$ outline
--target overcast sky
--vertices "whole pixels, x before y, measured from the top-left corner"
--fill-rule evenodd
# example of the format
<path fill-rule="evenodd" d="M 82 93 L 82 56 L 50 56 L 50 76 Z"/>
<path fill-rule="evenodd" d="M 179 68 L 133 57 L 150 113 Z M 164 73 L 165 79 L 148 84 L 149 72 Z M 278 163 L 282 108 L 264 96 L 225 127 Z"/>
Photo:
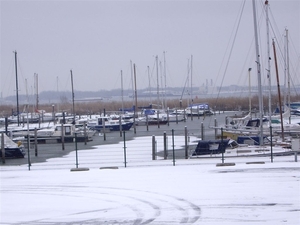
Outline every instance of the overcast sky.
<path fill-rule="evenodd" d="M 29 94 L 34 93 L 34 73 L 38 74 L 38 92 L 48 90 L 71 91 L 71 79 L 70 70 L 73 70 L 73 79 L 74 89 L 80 91 L 111 89 L 121 88 L 121 69 L 123 73 L 123 85 L 124 89 L 132 88 L 131 62 L 136 65 L 137 88 L 147 88 L 150 84 L 153 88 L 157 86 L 157 77 L 155 59 L 156 54 L 160 65 L 159 71 L 166 71 L 166 78 L 159 76 L 159 80 L 166 81 L 159 86 L 178 87 L 185 85 L 188 74 L 188 65 L 191 61 L 192 55 L 192 86 L 196 87 L 204 85 L 207 80 L 214 85 L 228 85 L 233 84 L 244 85 L 248 84 L 247 72 L 249 67 L 253 68 L 252 72 L 255 78 L 256 74 L 252 1 L 232 0 L 213 1 L 209 0 L 181 1 L 62 1 L 5 1 L 1 0 L 1 75 L 0 79 L 1 93 L 4 97 L 15 93 L 15 78 L 14 55 L 13 51 L 17 51 L 18 65 L 19 93 L 26 94 L 26 87 Z M 299 84 L 300 38 L 300 0 L 270 1 L 269 13 L 271 24 L 270 37 L 276 39 L 281 77 L 283 77 L 283 36 L 287 27 L 289 33 L 290 67 L 291 75 L 294 83 Z M 264 0 L 256 1 L 259 28 L 260 52 L 263 72 L 267 66 L 266 41 L 266 25 L 264 8 Z M 276 84 L 275 70 L 273 68 L 272 83 Z M 265 79 L 267 75 L 263 74 L 263 83 L 266 83 Z M 239 28 L 237 27 L 241 13 Z M 253 85 L 257 82 L 253 77 Z"/>

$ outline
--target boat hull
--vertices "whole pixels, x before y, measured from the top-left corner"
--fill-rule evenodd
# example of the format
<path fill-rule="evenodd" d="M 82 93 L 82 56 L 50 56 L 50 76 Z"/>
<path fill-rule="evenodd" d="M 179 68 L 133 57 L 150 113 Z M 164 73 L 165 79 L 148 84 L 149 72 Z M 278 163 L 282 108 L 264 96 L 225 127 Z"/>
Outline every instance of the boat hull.
<path fill-rule="evenodd" d="M 24 150 L 22 148 L 16 147 L 15 148 L 11 147 L 12 148 L 5 148 L 5 158 L 24 158 L 25 154 Z M 0 157 L 2 157 L 2 151 L 0 151 Z"/>
<path fill-rule="evenodd" d="M 107 131 L 120 131 L 120 126 L 119 124 L 115 124 L 113 125 L 105 125 L 105 127 L 102 125 L 95 125 L 94 127 L 90 127 L 90 129 L 95 130 L 99 132 L 103 132 L 104 128 L 106 132 Z M 133 122 L 128 122 L 130 123 L 126 123 L 121 125 L 122 131 L 126 131 L 130 130 L 133 124 Z"/>

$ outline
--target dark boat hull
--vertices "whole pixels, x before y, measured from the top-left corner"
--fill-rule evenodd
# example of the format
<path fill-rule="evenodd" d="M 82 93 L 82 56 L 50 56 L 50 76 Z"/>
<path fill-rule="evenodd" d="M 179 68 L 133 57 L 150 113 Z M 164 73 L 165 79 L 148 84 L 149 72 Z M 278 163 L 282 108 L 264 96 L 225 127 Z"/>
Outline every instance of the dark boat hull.
<path fill-rule="evenodd" d="M 224 153 L 228 145 L 229 141 L 229 139 L 224 139 L 223 141 L 219 140 L 205 141 L 199 141 L 197 146 L 195 150 L 192 155 L 192 156 L 203 155 L 208 155 Z"/>
<path fill-rule="evenodd" d="M 24 158 L 25 154 L 24 150 L 21 148 L 15 147 L 17 148 L 5 148 L 5 158 Z M 2 152 L 0 149 L 0 157 L 2 157 Z"/>

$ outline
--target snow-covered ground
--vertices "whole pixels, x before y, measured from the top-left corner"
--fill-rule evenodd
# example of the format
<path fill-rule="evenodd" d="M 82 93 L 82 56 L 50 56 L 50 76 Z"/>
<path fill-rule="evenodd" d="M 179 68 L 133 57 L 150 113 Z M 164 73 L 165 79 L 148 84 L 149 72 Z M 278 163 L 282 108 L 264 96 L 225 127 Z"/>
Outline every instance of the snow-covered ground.
<path fill-rule="evenodd" d="M 275 157 L 272 164 L 269 157 L 249 157 L 225 158 L 226 162 L 236 163 L 234 166 L 215 166 L 221 162 L 220 158 L 178 159 L 174 162 L 172 158 L 165 160 L 158 158 L 153 162 L 150 147 L 145 147 L 151 137 L 144 137 L 126 142 L 126 169 L 124 162 L 124 148 L 123 143 L 108 145 L 95 146 L 95 149 L 78 151 L 79 168 L 89 168 L 89 171 L 70 171 L 75 167 L 75 152 L 60 158 L 53 158 L 44 163 L 33 164 L 28 171 L 28 165 L 16 166 L 1 166 L 0 224 L 45 224 L 49 225 L 56 224 L 66 225 L 81 224 L 149 224 L 161 225 L 168 224 L 220 224 L 224 225 L 239 224 L 284 224 L 295 225 L 300 224 L 300 163 L 295 161 L 295 156 Z M 158 141 L 158 149 L 162 150 L 162 143 Z M 175 141 L 175 150 L 179 147 Z M 257 162 L 254 164 L 246 164 L 250 162 Z M 172 144 L 170 139 L 168 145 Z"/>

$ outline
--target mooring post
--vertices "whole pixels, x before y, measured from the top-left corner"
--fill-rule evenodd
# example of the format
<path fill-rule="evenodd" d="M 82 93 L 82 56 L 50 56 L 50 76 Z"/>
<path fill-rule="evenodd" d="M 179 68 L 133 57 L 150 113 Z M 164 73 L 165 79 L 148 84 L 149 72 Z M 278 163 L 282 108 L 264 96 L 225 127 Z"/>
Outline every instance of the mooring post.
<path fill-rule="evenodd" d="M 86 139 L 88 139 L 88 135 L 86 129 L 86 122 L 84 122 L 83 126 L 84 124 L 84 144 L 86 145 L 88 140 Z"/>
<path fill-rule="evenodd" d="M 159 111 L 157 111 L 157 122 L 158 128 L 160 128 L 159 115 Z"/>
<path fill-rule="evenodd" d="M 75 144 L 76 158 L 76 168 L 78 168 L 78 155 L 77 142 L 77 133 L 75 133 Z"/>
<path fill-rule="evenodd" d="M 223 128 L 221 128 L 221 142 L 222 156 L 222 163 L 224 163 L 224 151 L 222 151 L 226 149 L 226 147 L 224 146 L 223 139 Z"/>
<path fill-rule="evenodd" d="M 119 118 L 119 127 L 120 133 L 120 137 L 122 137 L 122 120 L 120 115 Z"/>
<path fill-rule="evenodd" d="M 104 108 L 104 115 L 102 119 L 103 131 L 103 136 L 105 142 L 106 140 L 106 134 L 105 121 L 106 110 Z"/>
<path fill-rule="evenodd" d="M 124 150 L 124 161 L 125 169 L 127 166 L 126 151 L 126 142 L 125 135 L 125 131 L 123 131 L 123 136 Z"/>
<path fill-rule="evenodd" d="M 215 137 L 217 140 L 217 119 L 215 117 L 214 121 L 215 133 Z"/>
<path fill-rule="evenodd" d="M 172 141 L 173 155 L 173 166 L 175 166 L 175 151 L 174 138 L 174 129 L 172 129 Z"/>
<path fill-rule="evenodd" d="M 146 127 L 147 131 L 149 131 L 148 120 L 148 115 L 146 115 Z"/>
<path fill-rule="evenodd" d="M 28 154 L 27 152 L 28 156 L 28 169 L 29 171 L 31 166 L 30 153 L 30 137 L 28 133 L 27 136 L 27 150 Z"/>
<path fill-rule="evenodd" d="M 35 151 L 35 155 L 37 158 L 38 154 L 37 139 L 37 128 L 35 128 L 34 131 L 34 139 Z"/>
<path fill-rule="evenodd" d="M 152 160 L 155 160 L 156 158 L 156 142 L 154 134 L 152 137 Z"/>
<path fill-rule="evenodd" d="M 4 139 L 4 133 L 2 133 L 1 136 L 1 145 L 2 159 L 2 163 L 5 164 L 5 154 Z"/>
<path fill-rule="evenodd" d="M 64 127 L 62 123 L 61 125 L 61 140 L 62 146 L 62 150 L 65 150 L 64 139 Z"/>
<path fill-rule="evenodd" d="M 163 136 L 164 150 L 164 159 L 167 159 L 168 154 L 167 149 L 167 137 L 166 132 L 165 130 Z"/>
<path fill-rule="evenodd" d="M 272 126 L 270 126 L 270 140 L 271 138 L 270 142 L 271 154 L 271 161 L 273 164 L 273 142 L 272 135 L 273 137 L 272 132 Z"/>
<path fill-rule="evenodd" d="M 188 133 L 186 125 L 185 128 L 185 159 L 188 159 Z"/>
<path fill-rule="evenodd" d="M 201 140 L 204 140 L 204 125 L 202 121 L 201 124 Z"/>

